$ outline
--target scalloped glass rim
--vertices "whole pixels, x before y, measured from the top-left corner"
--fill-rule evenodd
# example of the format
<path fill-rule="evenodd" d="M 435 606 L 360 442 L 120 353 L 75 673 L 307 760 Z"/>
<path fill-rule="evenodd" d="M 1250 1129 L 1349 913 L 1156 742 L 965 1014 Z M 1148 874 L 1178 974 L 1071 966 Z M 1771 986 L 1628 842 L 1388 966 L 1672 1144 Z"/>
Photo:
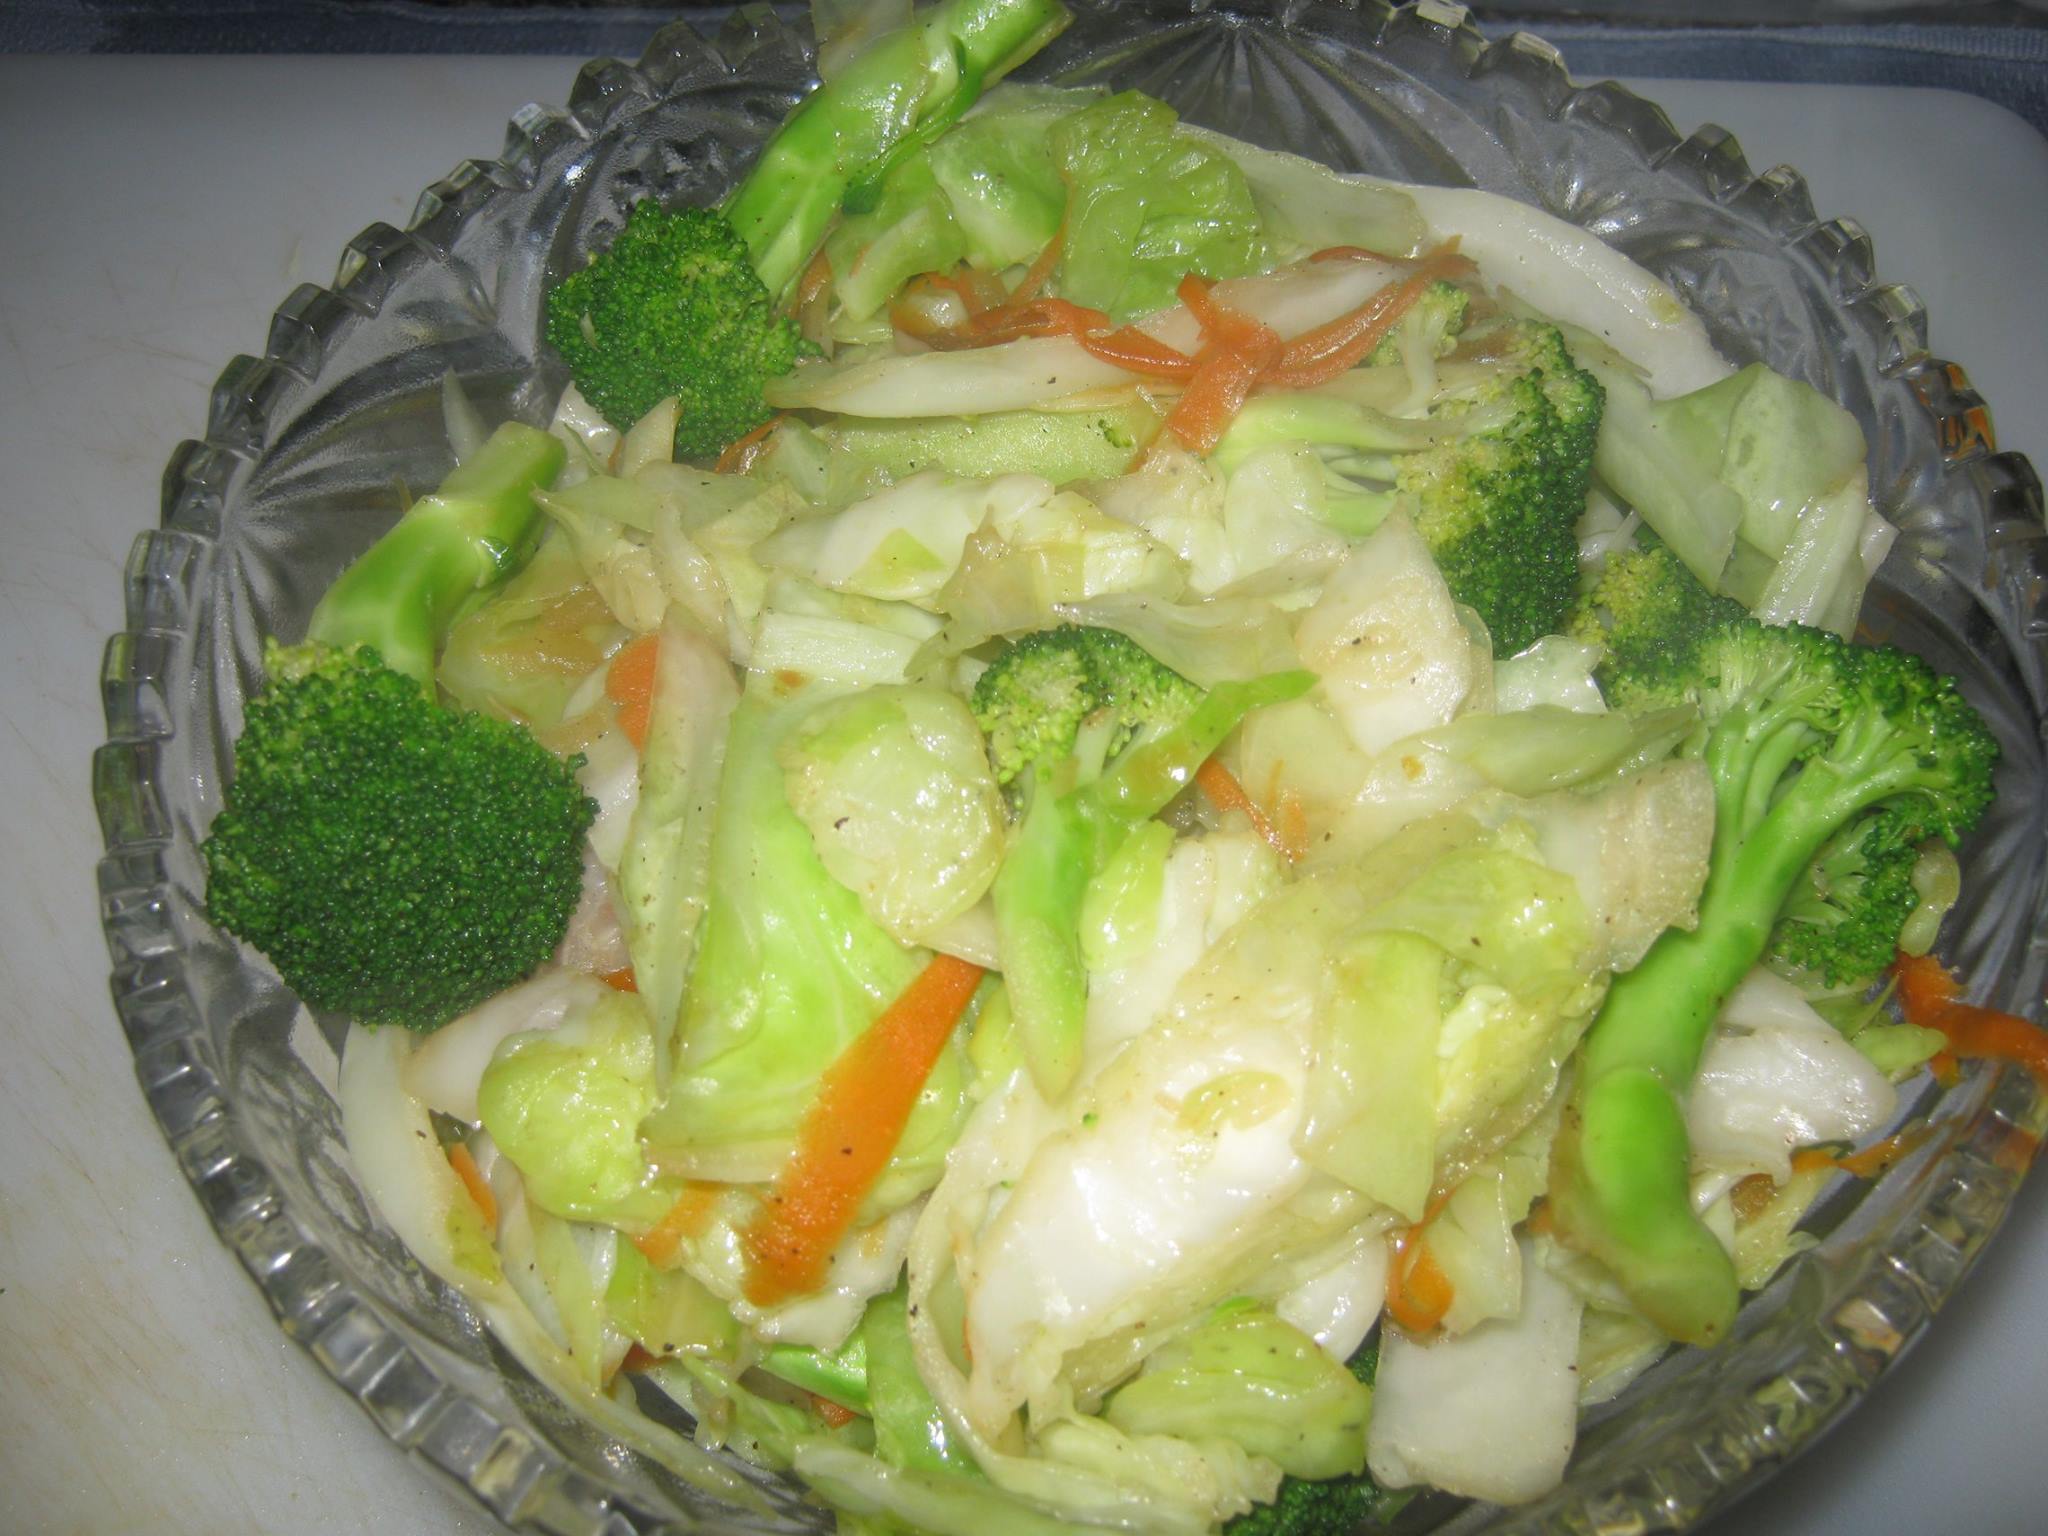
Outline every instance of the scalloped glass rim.
<path fill-rule="evenodd" d="M 300 287 L 276 312 L 263 358 L 236 357 L 215 385 L 204 439 L 181 444 L 165 471 L 161 526 L 138 537 L 126 569 L 126 630 L 109 641 L 101 678 L 109 738 L 92 763 L 106 852 L 97 872 L 115 996 L 143 1090 L 202 1205 L 294 1336 L 399 1445 L 455 1479 L 515 1529 L 557 1533 L 788 1528 L 819 1513 L 772 1479 L 758 1479 L 772 1517 L 716 1507 L 656 1468 L 580 1429 L 493 1346 L 469 1311 L 384 1238 L 331 1147 L 282 1158 L 256 1134 L 281 1114 L 323 1115 L 305 1084 L 331 1090 L 332 1035 L 204 923 L 195 843 L 218 797 L 218 738 L 237 718 L 265 596 L 298 619 L 333 569 L 381 527 L 378 517 L 322 518 L 330 503 L 395 512 L 391 477 L 446 450 L 404 434 L 338 466 L 323 455 L 322 414 L 349 419 L 350 353 L 424 274 L 455 284 L 434 314 L 483 316 L 463 371 L 493 410 L 538 415 L 556 387 L 532 358 L 492 350 L 507 294 L 565 255 L 555 230 L 504 250 L 488 272 L 467 265 L 462 244 L 508 200 L 548 201 L 547 176 L 659 109 L 688 101 L 711 125 L 608 168 L 606 193 L 711 191 L 809 72 L 803 39 L 764 11 L 729 23 L 713 44 L 678 23 L 661 31 L 638 62 L 586 65 L 564 110 L 528 106 L 515 115 L 500 159 L 465 162 L 424 192 L 406 229 L 374 224 L 350 243 L 330 288 Z M 1713 126 L 1682 138 L 1660 110 L 1614 84 L 1575 88 L 1549 45 L 1522 34 L 1489 44 L 1453 4 L 1246 7 L 1234 12 L 1080 0 L 1077 24 L 1031 71 L 1142 84 L 1209 125 L 1352 164 L 1369 151 L 1414 179 L 1464 178 L 1534 199 L 1597 230 L 1704 301 L 1719 345 L 1835 385 L 1873 435 L 1876 494 L 1904 531 L 1871 618 L 1878 632 L 1910 637 L 1997 707 L 2023 803 L 1971 855 L 1974 881 L 2006 898 L 1966 913 L 1946 946 L 1992 1001 L 2031 1010 L 2047 965 L 2039 728 L 2048 671 L 2048 554 L 2039 484 L 2024 458 L 1996 452 L 1987 411 L 1960 368 L 1928 353 L 1924 310 L 1910 289 L 1877 283 L 1869 240 L 1851 221 L 1821 221 L 1794 171 L 1751 172 L 1732 136 Z M 1502 1532 L 1677 1531 L 1725 1505 L 1830 1426 L 1922 1332 L 2000 1222 L 2048 1119 L 2048 1100 L 2026 1073 L 1975 1066 L 1953 1090 L 1921 1094 L 1942 1133 L 1867 1191 L 1841 1189 L 1818 1223 L 1826 1237 L 1747 1307 L 1736 1338 L 1717 1353 L 1677 1352 L 1588 1422 L 1567 1484 L 1535 1505 L 1506 1511 L 1436 1499 L 1412 1504 L 1401 1528 Z M 1784 316 L 1714 301 L 1754 281 L 1759 261 L 1799 272 L 1818 349 L 1784 356 Z M 279 555 L 235 520 L 265 495 L 299 496 L 307 509 L 268 588 L 247 575 Z M 1614 194 L 1587 164 L 1652 188 L 1655 198 Z M 1418 128 L 1418 109 L 1449 97 L 1466 109 Z M 289 1057 L 292 1083 L 264 1075 Z"/>

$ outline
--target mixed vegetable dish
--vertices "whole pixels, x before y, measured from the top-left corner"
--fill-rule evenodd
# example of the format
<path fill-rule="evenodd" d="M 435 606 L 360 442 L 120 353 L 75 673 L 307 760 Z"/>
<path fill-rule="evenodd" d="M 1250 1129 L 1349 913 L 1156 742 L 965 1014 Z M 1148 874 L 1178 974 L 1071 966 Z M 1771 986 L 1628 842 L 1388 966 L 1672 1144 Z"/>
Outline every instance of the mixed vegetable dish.
<path fill-rule="evenodd" d="M 1859 610 L 1895 532 L 1873 507 L 1857 421 L 1806 383 L 1722 360 L 1672 292 L 1585 233 L 1503 197 L 1349 176 L 1192 127 L 1145 95 L 1002 82 L 1064 24 L 1059 0 L 943 0 L 826 52 L 823 78 L 718 207 L 643 202 L 548 297 L 543 365 L 564 383 L 551 424 L 485 426 L 451 377 L 445 401 L 458 467 L 332 584 L 300 644 L 271 643 L 206 856 L 213 919 L 266 954 L 306 1003 L 351 1018 L 339 1089 L 352 1159 L 386 1222 L 538 1378 L 607 1433 L 727 1500 L 760 1502 L 732 1458 L 797 1475 L 851 1532 L 1029 1533 L 1078 1527 L 1315 1536 L 1387 1520 L 1416 1489 L 1526 1502 L 1564 1477 L 1580 1416 L 1678 1343 L 1711 1347 L 1792 1254 L 1820 1190 L 1912 1150 L 1896 1084 L 1975 1055 L 2048 1063 L 2030 1026 L 1967 1006 L 1931 951 L 1961 887 L 1957 850 L 1992 800 L 1996 741 L 1952 681 L 1904 651 L 1855 641 Z"/>

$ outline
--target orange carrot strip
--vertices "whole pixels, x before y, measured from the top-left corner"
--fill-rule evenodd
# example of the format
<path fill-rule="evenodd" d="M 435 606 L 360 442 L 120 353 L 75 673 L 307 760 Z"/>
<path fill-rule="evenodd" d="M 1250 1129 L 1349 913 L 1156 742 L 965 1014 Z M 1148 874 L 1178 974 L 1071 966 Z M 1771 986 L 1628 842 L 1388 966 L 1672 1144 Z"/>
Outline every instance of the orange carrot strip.
<path fill-rule="evenodd" d="M 1197 274 L 1190 273 L 1184 276 L 1177 288 L 1177 294 L 1213 343 L 1238 351 L 1256 351 L 1278 341 L 1277 333 L 1255 318 L 1233 309 L 1215 299 L 1209 282 Z"/>
<path fill-rule="evenodd" d="M 986 344 L 977 330 L 977 322 L 1010 308 L 1008 298 L 995 278 L 962 266 L 950 272 L 925 272 L 912 277 L 889 307 L 890 322 L 899 331 L 943 351 Z M 953 295 L 965 310 L 965 319 L 944 319 L 930 301 L 940 292 Z"/>
<path fill-rule="evenodd" d="M 1819 1147 L 1801 1148 L 1791 1158 L 1791 1171 L 1796 1174 L 1826 1169 L 1842 1171 L 1862 1180 L 1876 1178 L 1917 1149 L 1932 1133 L 1932 1127 L 1924 1123 L 1914 1125 L 1858 1151 L 1839 1153 Z"/>
<path fill-rule="evenodd" d="M 1280 337 L 1263 323 L 1215 301 L 1206 280 L 1191 272 L 1178 284 L 1179 297 L 1201 325 L 1208 341 L 1185 391 L 1166 421 L 1166 428 L 1191 449 L 1204 453 L 1211 451 L 1251 393 L 1283 355 Z"/>
<path fill-rule="evenodd" d="M 2038 1081 L 2048 1086 L 2048 1032 L 2017 1016 L 1959 1002 L 1959 982 L 1933 956 L 1900 956 L 1895 966 L 1903 1011 L 1910 1022 L 1938 1031 L 1947 1037 L 1950 1051 L 1958 1058 L 2006 1060 L 2024 1066 Z"/>
<path fill-rule="evenodd" d="M 1259 805 L 1251 798 L 1235 775 L 1217 759 L 1212 756 L 1196 770 L 1195 781 L 1219 812 L 1241 811 L 1247 816 L 1258 835 L 1290 862 L 1297 857 Z"/>
<path fill-rule="evenodd" d="M 963 266 L 948 273 L 924 273 L 924 281 L 954 293 L 960 298 L 972 317 L 1003 306 L 1010 297 L 1002 292 L 1000 285 L 993 277 Z"/>
<path fill-rule="evenodd" d="M 1409 276 L 1380 290 L 1356 309 L 1290 339 L 1281 358 L 1264 382 L 1279 388 L 1307 388 L 1322 384 L 1349 370 L 1368 354 L 1439 277 L 1469 265 L 1469 261 L 1457 254 L 1453 243 L 1447 243 L 1428 254 Z"/>
<path fill-rule="evenodd" d="M 821 246 L 807 265 L 792 296 L 792 308 L 800 310 L 817 298 L 829 287 L 834 276 L 827 251 Z"/>
<path fill-rule="evenodd" d="M 1034 260 L 1011 295 L 1012 303 L 1034 298 L 1050 278 L 1062 255 L 1066 231 L 1064 221 L 1051 240 Z"/>
<path fill-rule="evenodd" d="M 661 1363 L 661 1357 L 651 1353 L 636 1342 L 630 1344 L 617 1369 L 622 1373 L 634 1373 L 644 1371 Z"/>
<path fill-rule="evenodd" d="M 1933 1134 L 1933 1127 L 1923 1121 L 1858 1151 L 1838 1156 L 1834 1160 L 1836 1166 L 1855 1177 L 1863 1179 L 1875 1178 L 1912 1153 Z"/>
<path fill-rule="evenodd" d="M 1130 325 L 1100 334 L 1084 334 L 1077 338 L 1084 349 L 1097 358 L 1127 371 L 1177 381 L 1185 381 L 1195 372 L 1196 359 Z"/>
<path fill-rule="evenodd" d="M 973 314 L 964 324 L 949 327 L 926 321 L 901 302 L 892 309 L 892 321 L 898 328 L 941 351 L 977 348 L 1029 337 L 1068 336 L 1085 341 L 1089 333 L 1108 329 L 1108 317 L 1101 312 L 1057 298 L 1039 298 L 1020 303 L 1008 303 Z"/>
<path fill-rule="evenodd" d="M 839 1428 L 851 1423 L 860 1415 L 838 1403 L 817 1394 L 811 1394 L 810 1399 L 813 1409 L 829 1428 Z"/>
<path fill-rule="evenodd" d="M 1212 451 L 1254 389 L 1258 386 L 1280 354 L 1277 338 L 1271 347 L 1257 351 L 1220 348 L 1207 352 L 1167 419 L 1165 428 L 1190 449 L 1205 454 Z"/>
<path fill-rule="evenodd" d="M 446 1154 L 449 1163 L 482 1216 L 487 1227 L 494 1230 L 498 1224 L 499 1212 L 493 1191 L 484 1177 L 467 1145 L 459 1141 L 449 1146 Z"/>
<path fill-rule="evenodd" d="M 655 1226 L 631 1240 L 644 1256 L 658 1267 L 668 1267 L 684 1241 L 701 1231 L 712 1213 L 719 1191 L 716 1185 L 692 1183 L 686 1185 L 674 1203 Z"/>
<path fill-rule="evenodd" d="M 1108 317 L 1101 311 L 1078 305 L 1062 298 L 1036 298 L 1022 303 L 1007 304 L 979 315 L 970 324 L 970 330 L 978 343 L 987 344 L 1030 336 L 1069 336 L 1079 338 L 1108 327 Z"/>
<path fill-rule="evenodd" d="M 1394 256 L 1357 245 L 1336 245 L 1312 252 L 1308 260 L 1319 263 L 1336 260 L 1367 260 L 1386 265 L 1404 265 L 1410 263 L 1414 258 Z"/>
<path fill-rule="evenodd" d="M 745 1290 L 748 1299 L 761 1307 L 816 1289 L 823 1280 L 831 1254 L 849 1230 L 868 1191 L 885 1168 L 919 1098 L 926 1079 L 983 976 L 980 966 L 940 954 L 825 1071 L 792 1153 L 760 1211 L 742 1235 L 748 1262 Z"/>
<path fill-rule="evenodd" d="M 1405 1330 L 1423 1334 L 1437 1328 L 1455 1300 L 1454 1287 L 1427 1249 L 1426 1230 L 1444 1210 L 1454 1190 L 1444 1190 L 1432 1197 L 1421 1220 L 1394 1239 L 1394 1252 L 1388 1272 L 1385 1302 L 1387 1314 Z"/>
<path fill-rule="evenodd" d="M 633 968 L 629 965 L 614 971 L 603 974 L 600 978 L 606 985 L 617 991 L 633 993 L 637 993 L 637 979 Z"/>
<path fill-rule="evenodd" d="M 658 635 L 646 634 L 631 640 L 613 656 L 606 673 L 605 692 L 615 705 L 619 723 L 636 749 L 644 749 L 651 721 L 651 710 L 659 648 Z"/>
<path fill-rule="evenodd" d="M 715 472 L 721 474 L 743 474 L 748 470 L 775 428 L 788 418 L 786 413 L 779 413 L 729 444 L 720 454 L 714 466 Z"/>
<path fill-rule="evenodd" d="M 1287 857 L 1293 862 L 1298 862 L 1308 854 L 1310 836 L 1307 815 L 1300 799 L 1292 790 L 1282 790 L 1277 798 L 1276 817 L 1279 836 Z"/>

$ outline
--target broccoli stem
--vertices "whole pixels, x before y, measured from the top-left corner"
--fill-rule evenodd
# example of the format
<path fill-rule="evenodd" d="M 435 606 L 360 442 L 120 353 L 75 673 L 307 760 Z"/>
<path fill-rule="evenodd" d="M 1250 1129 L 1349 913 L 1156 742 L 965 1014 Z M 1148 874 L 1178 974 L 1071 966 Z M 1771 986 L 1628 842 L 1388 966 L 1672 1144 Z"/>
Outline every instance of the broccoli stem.
<path fill-rule="evenodd" d="M 1297 698 L 1315 686 L 1315 674 L 1298 670 L 1217 684 L 1180 724 L 1131 746 L 1100 778 L 1060 795 L 1046 787 L 1035 794 L 991 891 L 1020 1048 L 1043 1095 L 1054 1101 L 1070 1087 L 1081 1066 L 1089 974 L 1081 952 L 1078 914 L 1089 883 L 1101 872 L 1124 838 L 1161 810 L 1193 781 L 1195 773 L 1246 715 L 1259 708 Z"/>
<path fill-rule="evenodd" d="M 942 0 L 923 20 L 879 40 L 806 98 L 779 129 L 722 210 L 746 243 L 754 269 L 778 300 L 792 287 L 856 180 L 927 122 L 954 120 L 983 89 L 1028 57 L 1065 26 L 1070 16 L 1059 0 Z"/>
<path fill-rule="evenodd" d="M 1918 769 L 1907 755 L 1883 762 L 1883 737 L 1850 744 L 1846 754 L 1810 761 L 1764 812 L 1737 820 L 1760 779 L 1776 784 L 1789 731 L 1781 730 L 1752 745 L 1746 772 L 1716 763 L 1720 821 L 1740 827 L 1715 854 L 1695 930 L 1667 932 L 1636 968 L 1615 980 L 1583 1052 L 1575 1138 L 1568 1135 L 1554 1194 L 1564 1229 L 1612 1269 L 1637 1307 L 1680 1341 L 1707 1345 L 1725 1336 L 1740 1302 L 1733 1261 L 1692 1209 L 1684 1099 L 1722 1004 L 1763 956 L 1782 906 L 1830 837 L 1858 813 L 1908 785 Z M 1724 735 L 1709 747 L 1710 760 L 1730 737 Z"/>
<path fill-rule="evenodd" d="M 338 648 L 362 645 L 374 648 L 388 667 L 431 687 L 436 654 L 451 625 L 477 598 L 510 577 L 530 555 L 539 518 L 532 492 L 550 483 L 565 461 L 565 446 L 551 435 L 518 422 L 502 424 L 469 460 L 455 469 L 437 491 L 414 502 L 397 523 L 335 581 L 314 610 L 306 639 Z"/>
<path fill-rule="evenodd" d="M 1005 975 L 1022 1055 L 1042 1093 L 1053 1101 L 1071 1085 L 1079 1070 L 1086 1015 L 1087 975 L 1076 918 L 1089 882 L 1116 849 L 1127 824 L 1112 821 L 1084 790 L 1063 795 L 1035 794 L 1011 851 L 998 872 L 991 893 L 1003 952 Z"/>

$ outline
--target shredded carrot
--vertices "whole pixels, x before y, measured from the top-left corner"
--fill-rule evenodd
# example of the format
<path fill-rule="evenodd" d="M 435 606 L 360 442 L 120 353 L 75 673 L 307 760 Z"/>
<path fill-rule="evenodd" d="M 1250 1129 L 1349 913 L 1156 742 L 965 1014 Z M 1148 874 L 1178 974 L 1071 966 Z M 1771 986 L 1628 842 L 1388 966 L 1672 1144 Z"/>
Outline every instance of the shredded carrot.
<path fill-rule="evenodd" d="M 630 641 L 613 656 L 606 673 L 605 692 L 615 705 L 619 724 L 638 751 L 644 749 L 651 722 L 651 711 L 659 650 L 658 635 L 646 633 Z"/>
<path fill-rule="evenodd" d="M 1298 862 L 1308 854 L 1310 836 L 1306 812 L 1299 797 L 1291 790 L 1281 790 L 1277 798 L 1276 809 L 1277 830 L 1283 850 L 1291 862 Z"/>
<path fill-rule="evenodd" d="M 1273 387 L 1301 389 L 1325 383 L 1355 366 L 1382 340 L 1437 279 L 1470 266 L 1469 260 L 1457 254 L 1455 239 L 1427 254 L 1408 276 L 1384 288 L 1354 310 L 1290 339 L 1282 356 L 1264 382 Z"/>
<path fill-rule="evenodd" d="M 1066 231 L 1064 221 L 1053 237 L 1028 268 L 1018 286 L 1010 295 L 1012 303 L 1032 299 L 1050 279 L 1062 256 Z"/>
<path fill-rule="evenodd" d="M 831 1254 L 849 1230 L 869 1189 L 885 1168 L 919 1098 L 926 1079 L 984 974 L 979 966 L 940 954 L 826 1070 L 800 1130 L 797 1145 L 756 1217 L 742 1234 L 748 1261 L 745 1291 L 749 1300 L 763 1307 L 814 1289 L 822 1282 Z"/>
<path fill-rule="evenodd" d="M 993 277 L 962 266 L 950 272 L 924 272 L 912 278 L 889 307 L 890 323 L 899 331 L 940 350 L 962 349 L 988 344 L 978 327 L 983 318 L 1004 311 L 1009 299 Z M 964 318 L 949 317 L 932 303 L 940 292 L 954 296 L 964 311 Z"/>
<path fill-rule="evenodd" d="M 600 978 L 606 985 L 617 991 L 633 993 L 637 993 L 637 979 L 633 968 L 629 965 L 614 971 L 603 974 Z"/>
<path fill-rule="evenodd" d="M 1021 303 L 1010 303 L 984 312 L 970 321 L 969 330 L 975 345 L 985 345 L 1027 337 L 1060 336 L 1083 338 L 1093 332 L 1108 328 L 1108 318 L 1103 312 L 1058 298 L 1035 298 Z"/>
<path fill-rule="evenodd" d="M 823 294 L 830 286 L 834 276 L 827 250 L 821 246 L 807 265 L 792 296 L 792 307 L 800 310 Z"/>
<path fill-rule="evenodd" d="M 1213 450 L 1243 405 L 1282 353 L 1276 336 L 1271 345 L 1254 351 L 1223 347 L 1205 349 L 1181 397 L 1167 417 L 1166 429 L 1187 447 L 1205 455 Z"/>
<path fill-rule="evenodd" d="M 1337 245 L 1320 249 L 1310 254 L 1309 261 L 1319 263 L 1337 260 L 1366 260 L 1387 265 L 1407 265 L 1413 258 L 1394 256 L 1356 245 Z"/>
<path fill-rule="evenodd" d="M 1026 337 L 1068 337 L 1095 357 L 1125 371 L 1182 385 L 1184 391 L 1167 418 L 1166 429 L 1195 452 L 1210 453 L 1253 391 L 1264 388 L 1301 389 L 1327 382 L 1361 361 L 1440 276 L 1472 268 L 1451 240 L 1412 262 L 1398 262 L 1411 270 L 1350 312 L 1284 341 L 1268 325 L 1217 300 L 1208 281 L 1195 272 L 1184 275 L 1176 291 L 1203 331 L 1203 348 L 1192 356 L 1130 325 L 1112 328 L 1107 314 L 1060 299 L 1035 296 L 1057 262 L 1064 235 L 1049 243 L 1008 301 L 984 308 L 972 274 L 923 273 L 904 289 L 906 300 L 918 285 L 945 287 L 959 296 L 969 312 L 964 322 L 941 319 L 900 300 L 891 313 L 899 329 L 939 349 L 989 346 Z M 1359 247 L 1331 247 L 1315 254 L 1316 260 L 1390 259 Z"/>
<path fill-rule="evenodd" d="M 788 418 L 787 413 L 779 413 L 729 444 L 721 453 L 714 467 L 716 474 L 744 474 L 751 466 L 775 428 Z"/>
<path fill-rule="evenodd" d="M 1004 294 L 998 281 L 991 276 L 963 265 L 948 273 L 926 273 L 921 280 L 956 294 L 965 306 L 970 316 L 976 316 L 1002 306 L 1010 296 Z"/>
<path fill-rule="evenodd" d="M 1930 1058 L 1928 1064 L 1931 1074 L 1944 1089 L 1954 1087 L 1960 1079 L 1960 1063 L 1953 1050 L 1943 1049 Z"/>
<path fill-rule="evenodd" d="M 1875 1178 L 1919 1148 L 1933 1133 L 1933 1127 L 1925 1122 L 1912 1126 L 1858 1151 L 1838 1156 L 1834 1160 L 1835 1166 L 1860 1179 Z"/>
<path fill-rule="evenodd" d="M 1796 1174 L 1826 1169 L 1839 1170 L 1860 1179 L 1875 1179 L 1921 1146 L 1932 1133 L 1932 1127 L 1923 1123 L 1913 1126 L 1858 1151 L 1839 1153 L 1818 1147 L 1801 1148 L 1791 1158 L 1791 1171 Z"/>
<path fill-rule="evenodd" d="M 1900 956 L 1894 967 L 1902 1008 L 1908 1021 L 1946 1035 L 1950 1050 L 1956 1058 L 2008 1060 L 2024 1067 L 2041 1083 L 2048 1086 L 2048 1032 L 2017 1016 L 1961 1002 L 1958 980 L 1932 956 Z"/>
<path fill-rule="evenodd" d="M 1131 325 L 1098 334 L 1084 334 L 1077 339 L 1092 356 L 1130 372 L 1181 382 L 1193 376 L 1197 360 Z"/>
<path fill-rule="evenodd" d="M 643 1256 L 658 1267 L 668 1268 L 684 1241 L 702 1231 L 713 1211 L 719 1192 L 717 1185 L 692 1183 L 686 1185 L 675 1202 L 654 1227 L 632 1239 Z"/>
<path fill-rule="evenodd" d="M 1394 1250 L 1388 1273 L 1385 1303 L 1388 1316 L 1410 1333 L 1426 1333 L 1438 1327 L 1455 1301 L 1455 1289 L 1429 1250 L 1426 1235 L 1428 1227 L 1440 1216 L 1454 1191 L 1444 1190 L 1432 1197 L 1421 1220 L 1394 1239 Z"/>
<path fill-rule="evenodd" d="M 810 1399 L 813 1409 L 829 1428 L 840 1428 L 850 1423 L 860 1416 L 852 1410 L 818 1394 L 811 1394 Z"/>
<path fill-rule="evenodd" d="M 448 1147 L 446 1155 L 449 1163 L 483 1218 L 487 1228 L 495 1230 L 499 1219 L 498 1205 L 490 1185 L 484 1177 L 467 1145 L 456 1141 Z"/>
<path fill-rule="evenodd" d="M 1246 815 L 1258 835 L 1284 857 L 1291 861 L 1298 857 L 1262 809 L 1250 796 L 1236 777 L 1218 758 L 1210 757 L 1196 771 L 1195 782 L 1218 810 L 1224 812 L 1239 811 Z"/>
<path fill-rule="evenodd" d="M 1217 301 L 1207 280 L 1191 273 L 1183 278 L 1176 291 L 1197 320 L 1207 341 L 1181 397 L 1168 417 L 1165 428 L 1191 449 L 1205 454 L 1213 449 L 1252 391 L 1281 359 L 1285 348 L 1272 328 Z"/>
<path fill-rule="evenodd" d="M 1809 1147 L 1800 1149 L 1793 1154 L 1790 1160 L 1790 1171 L 1795 1175 L 1839 1167 L 1833 1154 L 1822 1148 Z"/>

